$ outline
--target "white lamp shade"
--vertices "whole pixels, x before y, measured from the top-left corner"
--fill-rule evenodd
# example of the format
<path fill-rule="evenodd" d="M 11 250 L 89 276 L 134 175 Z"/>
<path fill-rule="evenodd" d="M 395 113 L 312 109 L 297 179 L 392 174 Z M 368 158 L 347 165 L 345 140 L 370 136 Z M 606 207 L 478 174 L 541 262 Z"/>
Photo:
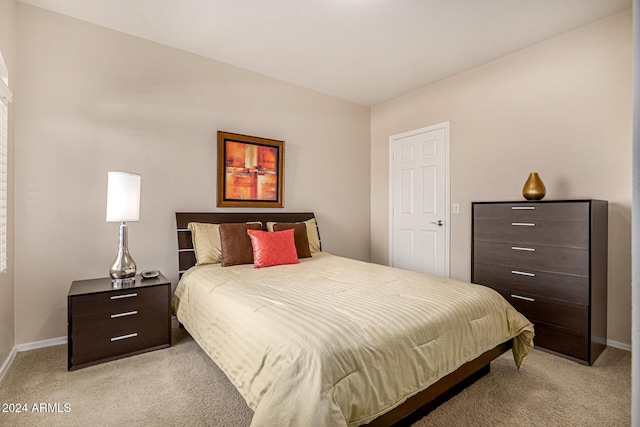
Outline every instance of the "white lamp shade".
<path fill-rule="evenodd" d="M 114 222 L 139 221 L 140 189 L 141 176 L 136 174 L 121 172 L 108 172 L 107 210 L 106 221 Z"/>

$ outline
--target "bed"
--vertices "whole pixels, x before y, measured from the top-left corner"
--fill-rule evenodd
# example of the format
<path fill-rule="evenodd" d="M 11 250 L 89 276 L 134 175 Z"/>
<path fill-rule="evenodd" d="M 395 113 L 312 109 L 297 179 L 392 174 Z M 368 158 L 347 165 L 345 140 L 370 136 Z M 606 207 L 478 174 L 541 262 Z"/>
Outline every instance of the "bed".
<path fill-rule="evenodd" d="M 178 235 L 180 279 L 173 302 L 173 312 L 199 345 L 225 373 L 254 411 L 252 426 L 328 426 L 391 425 L 437 402 L 488 372 L 489 362 L 511 348 L 518 368 L 533 345 L 533 325 L 494 291 L 485 287 L 343 258 L 320 251 L 319 232 L 313 253 L 297 263 L 261 268 L 246 263 L 222 268 L 220 263 L 197 265 L 189 224 L 236 224 L 260 222 L 259 229 L 269 223 L 298 223 L 315 224 L 314 213 L 176 213 Z"/>

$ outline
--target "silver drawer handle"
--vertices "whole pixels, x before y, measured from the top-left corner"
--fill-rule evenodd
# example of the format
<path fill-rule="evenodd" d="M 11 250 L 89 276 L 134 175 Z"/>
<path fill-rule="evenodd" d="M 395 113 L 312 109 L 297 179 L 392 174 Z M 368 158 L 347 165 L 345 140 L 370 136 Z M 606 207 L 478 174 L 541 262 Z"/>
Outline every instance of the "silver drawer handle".
<path fill-rule="evenodd" d="M 513 226 L 525 226 L 534 227 L 535 225 L 535 223 L 522 223 L 514 222 L 510 224 Z"/>
<path fill-rule="evenodd" d="M 536 300 L 533 298 L 525 297 L 513 294 L 511 294 L 511 297 L 517 299 L 523 300 L 531 302 L 533 302 Z"/>
<path fill-rule="evenodd" d="M 536 250 L 535 248 L 517 247 L 511 247 L 512 250 L 525 251 L 535 252 Z"/>
<path fill-rule="evenodd" d="M 125 335 L 111 338 L 111 340 L 112 342 L 120 340 L 125 339 L 136 337 L 137 337 L 138 334 L 137 333 L 133 333 L 131 334 Z"/>
<path fill-rule="evenodd" d="M 525 276 L 531 277 L 535 277 L 535 274 L 533 273 L 524 272 L 520 271 L 512 270 L 511 273 L 513 274 Z"/>
<path fill-rule="evenodd" d="M 136 311 L 131 311 L 129 312 L 125 312 L 116 314 L 112 314 L 111 317 L 112 319 L 121 317 L 135 315 L 139 313 Z"/>
<path fill-rule="evenodd" d="M 533 207 L 526 207 L 512 206 L 511 209 L 514 210 L 534 210 L 537 208 Z"/>
<path fill-rule="evenodd" d="M 126 298 L 137 297 L 138 294 L 136 293 L 132 293 L 130 294 L 126 294 L 111 296 L 110 299 L 112 300 Z"/>

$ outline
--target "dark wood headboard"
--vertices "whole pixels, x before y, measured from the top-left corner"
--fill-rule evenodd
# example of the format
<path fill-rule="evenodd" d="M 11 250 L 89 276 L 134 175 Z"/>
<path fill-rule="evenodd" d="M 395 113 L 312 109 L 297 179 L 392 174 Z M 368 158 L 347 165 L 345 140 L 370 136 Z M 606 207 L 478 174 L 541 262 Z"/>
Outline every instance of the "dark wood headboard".
<path fill-rule="evenodd" d="M 256 221 L 261 221 L 265 230 L 267 222 L 300 222 L 315 218 L 314 213 L 310 212 L 303 213 L 285 212 L 176 212 L 176 219 L 178 243 L 179 275 L 181 276 L 186 270 L 195 265 L 196 261 L 191 238 L 191 233 L 187 225 L 192 222 L 219 224 L 226 223 L 238 223 Z"/>

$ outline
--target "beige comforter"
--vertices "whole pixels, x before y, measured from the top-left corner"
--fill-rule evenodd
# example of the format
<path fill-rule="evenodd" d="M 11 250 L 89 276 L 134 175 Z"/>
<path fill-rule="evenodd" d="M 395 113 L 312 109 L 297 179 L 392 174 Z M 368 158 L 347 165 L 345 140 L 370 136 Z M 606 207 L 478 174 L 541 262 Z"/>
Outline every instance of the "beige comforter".
<path fill-rule="evenodd" d="M 248 265 L 221 268 L 219 264 L 194 267 L 184 274 L 178 286 L 173 304 L 176 315 L 196 341 L 225 373 L 255 412 L 251 426 L 356 426 L 369 422 L 482 353 L 512 338 L 514 359 L 518 366 L 532 347 L 533 325 L 494 291 L 489 288 L 320 253 L 297 264 L 256 269 Z"/>

